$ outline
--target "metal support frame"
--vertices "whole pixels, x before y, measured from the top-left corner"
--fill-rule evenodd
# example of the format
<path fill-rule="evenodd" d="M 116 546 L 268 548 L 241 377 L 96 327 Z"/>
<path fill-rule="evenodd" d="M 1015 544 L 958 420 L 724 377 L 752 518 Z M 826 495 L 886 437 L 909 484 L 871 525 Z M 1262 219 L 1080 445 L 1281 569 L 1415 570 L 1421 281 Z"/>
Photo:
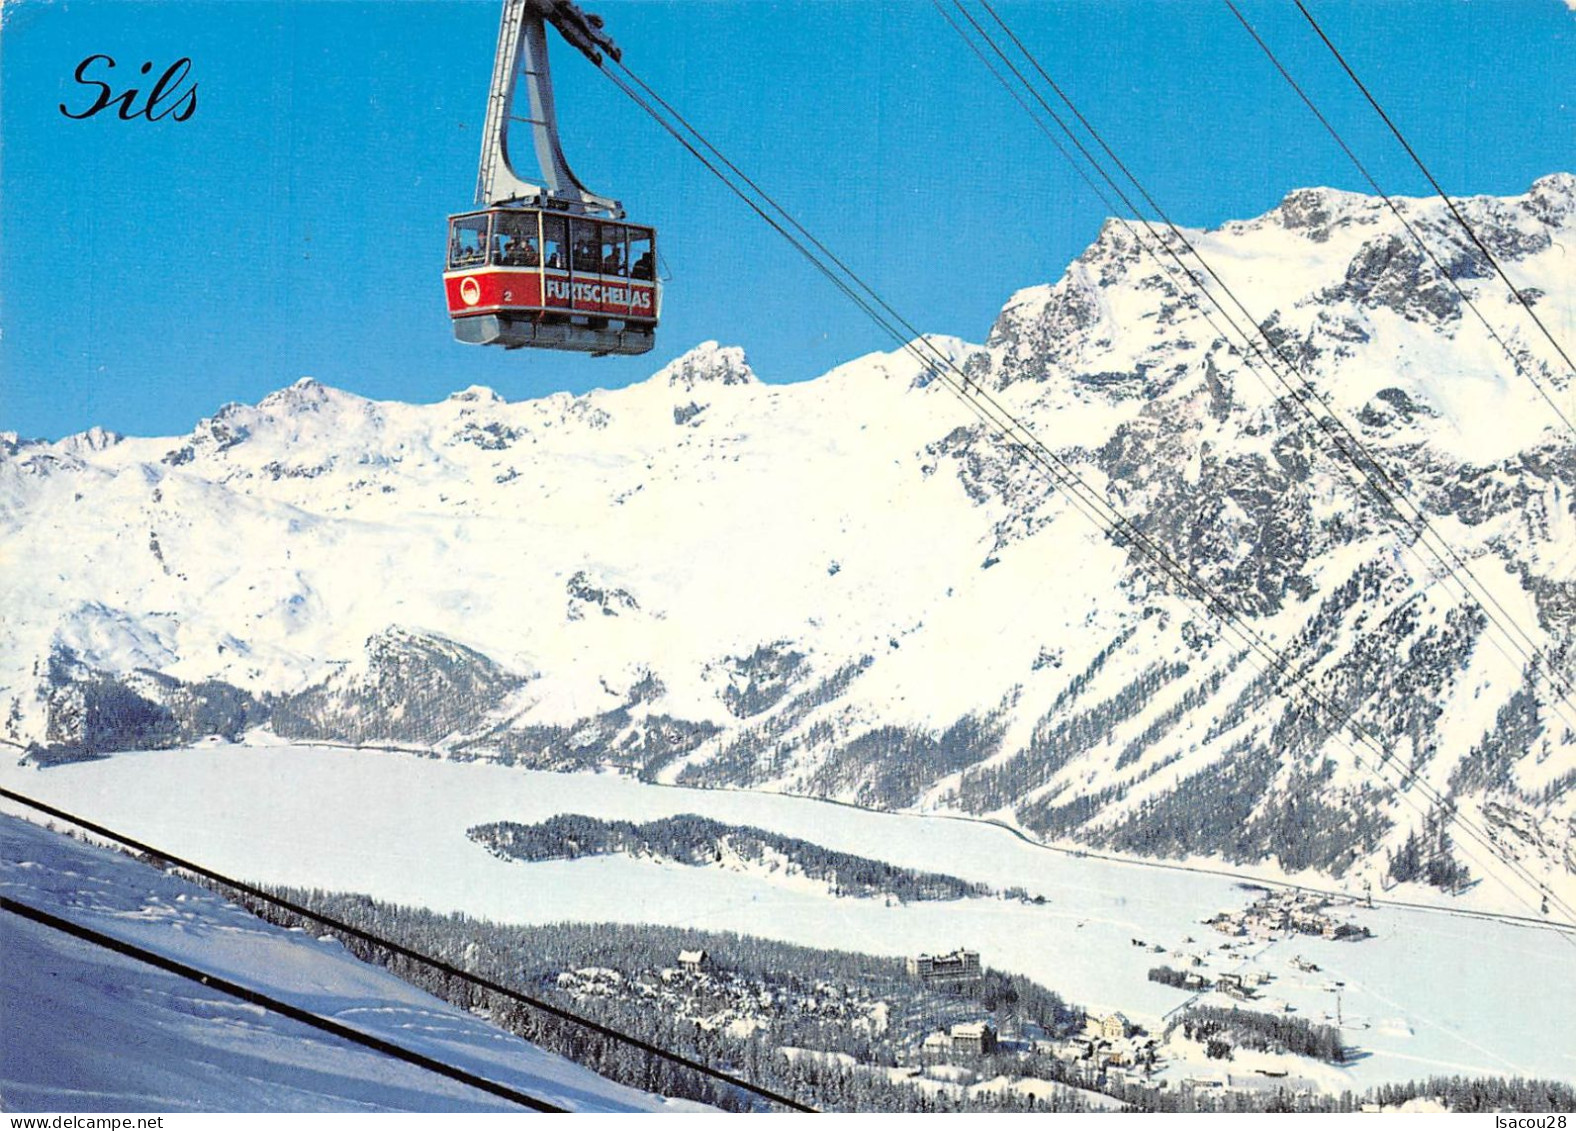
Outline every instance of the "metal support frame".
<path fill-rule="evenodd" d="M 603 51 L 616 60 L 620 53 L 609 37 L 601 32 L 601 18 L 585 13 L 569 0 L 505 0 L 484 130 L 476 195 L 478 205 L 529 204 L 620 220 L 625 214 L 619 201 L 592 193 L 574 175 L 564 157 L 558 133 L 545 27 L 550 20 L 567 41 L 600 67 Z M 541 185 L 522 179 L 511 158 L 510 127 L 516 122 L 531 128 Z M 515 115 L 514 109 L 517 87 L 523 79 L 529 102 L 529 117 Z"/>

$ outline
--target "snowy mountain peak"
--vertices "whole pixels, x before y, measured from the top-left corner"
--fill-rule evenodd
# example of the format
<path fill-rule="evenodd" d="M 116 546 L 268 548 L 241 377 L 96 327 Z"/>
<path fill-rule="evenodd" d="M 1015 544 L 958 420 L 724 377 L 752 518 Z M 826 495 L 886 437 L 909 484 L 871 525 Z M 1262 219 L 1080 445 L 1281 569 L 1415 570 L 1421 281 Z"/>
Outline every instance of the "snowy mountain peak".
<path fill-rule="evenodd" d="M 94 426 L 86 431 L 69 436 L 60 441 L 59 449 L 69 454 L 80 455 L 101 452 L 122 442 L 124 438 L 120 433 L 106 429 L 100 426 Z"/>
<path fill-rule="evenodd" d="M 278 457 L 270 461 L 278 474 L 296 474 L 334 462 L 334 449 L 347 450 L 358 443 L 375 445 L 384 419 L 382 404 L 323 384 L 309 377 L 266 396 L 255 405 L 232 402 L 198 423 L 182 445 L 163 455 L 163 463 L 181 467 L 201 457 L 223 456 L 231 460 L 241 446 Z"/>
<path fill-rule="evenodd" d="M 735 346 L 721 346 L 717 341 L 706 341 L 696 346 L 658 371 L 651 379 L 652 383 L 689 392 L 701 385 L 715 386 L 755 385 L 761 383 L 749 366 L 742 348 Z"/>
<path fill-rule="evenodd" d="M 489 387 L 477 385 L 473 385 L 463 390 L 452 393 L 446 400 L 450 403 L 500 405 L 506 403 L 505 398 Z"/>
<path fill-rule="evenodd" d="M 1275 222 L 1288 231 L 1297 232 L 1312 242 L 1321 243 L 1329 240 L 1333 229 L 1343 228 L 1353 223 L 1374 222 L 1373 213 L 1384 205 L 1376 199 L 1327 187 L 1314 187 L 1293 190 L 1262 220 Z"/>
<path fill-rule="evenodd" d="M 1558 226 L 1568 223 L 1576 207 L 1576 175 L 1568 172 L 1557 172 L 1535 180 L 1528 194 L 1529 207 L 1535 215 L 1546 224 Z"/>
<path fill-rule="evenodd" d="M 354 399 L 361 399 L 340 390 L 331 388 L 310 377 L 302 377 L 290 386 L 267 396 L 257 405 L 258 409 L 274 414 L 282 414 L 302 412 L 315 412 L 336 401 Z"/>

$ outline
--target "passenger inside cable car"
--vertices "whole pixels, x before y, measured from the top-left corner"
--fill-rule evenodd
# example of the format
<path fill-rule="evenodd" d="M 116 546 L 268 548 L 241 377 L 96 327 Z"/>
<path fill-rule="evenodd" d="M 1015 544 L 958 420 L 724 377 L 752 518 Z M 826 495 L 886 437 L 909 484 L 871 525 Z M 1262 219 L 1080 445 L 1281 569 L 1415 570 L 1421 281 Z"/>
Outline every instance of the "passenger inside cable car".
<path fill-rule="evenodd" d="M 599 273 L 601 261 L 600 248 L 594 221 L 572 220 L 573 239 L 572 270 L 577 273 L 588 274 Z"/>
<path fill-rule="evenodd" d="M 605 223 L 600 226 L 602 256 L 601 273 L 606 276 L 623 276 L 625 267 L 624 256 L 624 230 L 620 225 Z"/>
<path fill-rule="evenodd" d="M 630 229 L 629 254 L 632 265 L 629 277 L 638 280 L 652 281 L 654 277 L 654 265 L 651 234 L 639 229 Z"/>
<path fill-rule="evenodd" d="M 565 251 L 566 239 L 566 220 L 559 216 L 543 215 L 542 220 L 543 244 L 546 267 L 555 270 L 565 270 L 567 266 Z"/>
<path fill-rule="evenodd" d="M 504 213 L 495 214 L 494 227 L 494 239 L 495 251 L 493 262 L 503 266 L 536 267 L 540 265 L 537 230 L 538 217 L 536 213 Z"/>
<path fill-rule="evenodd" d="M 480 265 L 485 261 L 488 221 L 487 215 L 459 217 L 451 225 L 450 267 L 464 267 Z"/>

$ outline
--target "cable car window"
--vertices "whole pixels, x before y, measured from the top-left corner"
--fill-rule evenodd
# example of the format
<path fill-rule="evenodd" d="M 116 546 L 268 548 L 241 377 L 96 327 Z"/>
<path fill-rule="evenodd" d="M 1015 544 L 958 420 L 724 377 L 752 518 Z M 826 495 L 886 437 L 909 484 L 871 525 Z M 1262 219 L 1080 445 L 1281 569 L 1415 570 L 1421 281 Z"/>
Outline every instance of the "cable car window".
<path fill-rule="evenodd" d="M 542 215 L 542 229 L 544 261 L 548 269 L 563 270 L 567 268 L 566 239 L 566 221 L 562 216 Z"/>
<path fill-rule="evenodd" d="M 540 261 L 537 226 L 539 214 L 533 212 L 523 213 L 505 213 L 496 214 L 494 226 L 494 262 L 502 265 L 520 267 L 536 267 L 540 265 Z"/>
<path fill-rule="evenodd" d="M 630 277 L 639 280 L 652 280 L 654 276 L 654 255 L 652 233 L 648 229 L 628 228 L 628 261 L 630 265 Z"/>
<path fill-rule="evenodd" d="M 622 226 L 615 224 L 603 224 L 601 229 L 602 235 L 602 253 L 601 274 L 622 277 L 626 274 L 627 261 L 625 257 L 625 243 L 626 231 Z"/>
<path fill-rule="evenodd" d="M 575 219 L 570 222 L 573 245 L 573 255 L 572 268 L 577 273 L 598 273 L 601 266 L 601 245 L 598 230 L 599 226 L 596 222 L 582 219 Z"/>
<path fill-rule="evenodd" d="M 449 267 L 454 268 L 477 266 L 484 263 L 489 217 L 485 214 L 455 218 L 451 223 L 451 233 L 449 253 Z"/>

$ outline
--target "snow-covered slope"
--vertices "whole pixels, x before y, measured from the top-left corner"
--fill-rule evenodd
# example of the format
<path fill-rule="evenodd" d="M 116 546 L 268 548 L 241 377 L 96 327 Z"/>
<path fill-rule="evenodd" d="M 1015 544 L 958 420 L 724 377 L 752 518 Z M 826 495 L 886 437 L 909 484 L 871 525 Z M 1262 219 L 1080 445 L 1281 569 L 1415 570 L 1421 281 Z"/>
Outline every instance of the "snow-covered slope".
<path fill-rule="evenodd" d="M 801 791 L 886 807 L 940 807 L 1000 817 L 1038 834 L 1156 855 L 1211 854 L 1388 881 L 1392 854 L 1449 882 L 1502 867 L 1482 845 L 1446 844 L 1439 800 L 1572 895 L 1576 709 L 1551 688 L 1571 678 L 1574 441 L 1559 419 L 1379 200 L 1310 188 L 1260 218 L 1188 235 L 1332 408 L 1407 492 L 1487 593 L 1488 614 L 1395 524 L 1261 363 L 1250 367 L 1122 225 L 1112 222 L 1058 283 L 1014 294 L 983 346 L 933 339 L 1138 526 L 1239 611 L 1386 753 L 1388 784 L 1373 776 L 1381 758 L 1275 692 L 1279 682 L 1196 602 L 1156 582 L 903 353 L 867 356 L 801 386 L 760 383 L 738 350 L 707 343 L 636 387 L 515 403 L 475 388 L 428 406 L 373 402 L 305 380 L 252 406 L 229 405 L 179 439 L 131 439 L 100 431 L 57 442 L 1 444 L 0 730 L 44 760 L 269 727 L 286 738 L 404 744 L 549 768 L 619 765 L 656 779 Z M 1473 198 L 1462 206 L 1556 335 L 1576 339 L 1576 308 L 1565 251 L 1576 227 L 1576 177 L 1556 173 L 1517 198 Z M 1435 201 L 1402 201 L 1410 219 L 1535 381 L 1574 418 L 1570 374 Z"/>
<path fill-rule="evenodd" d="M 0 1100 L 7 1111 L 520 1111 L 513 1103 L 354 1044 L 10 913 L 0 913 Z M 0 814 L 0 891 L 15 901 L 180 961 L 557 1106 L 579 1111 L 692 1110 L 612 1083 L 421 993 L 390 974 L 356 961 L 337 943 L 269 926 L 213 894 L 125 857 Z"/>

